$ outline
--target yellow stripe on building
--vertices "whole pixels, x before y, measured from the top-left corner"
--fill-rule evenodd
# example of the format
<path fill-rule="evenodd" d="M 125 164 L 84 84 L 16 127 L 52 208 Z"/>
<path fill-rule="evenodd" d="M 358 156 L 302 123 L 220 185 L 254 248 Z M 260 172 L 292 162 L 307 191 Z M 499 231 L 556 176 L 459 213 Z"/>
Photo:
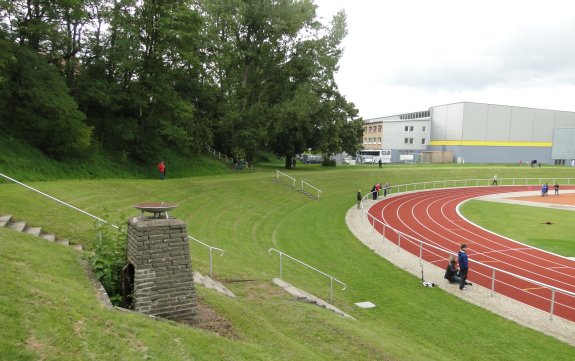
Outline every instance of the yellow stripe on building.
<path fill-rule="evenodd" d="M 462 140 L 438 140 L 429 142 L 431 146 L 480 146 L 503 147 L 552 147 L 553 142 L 539 142 L 517 141 L 484 141 Z"/>

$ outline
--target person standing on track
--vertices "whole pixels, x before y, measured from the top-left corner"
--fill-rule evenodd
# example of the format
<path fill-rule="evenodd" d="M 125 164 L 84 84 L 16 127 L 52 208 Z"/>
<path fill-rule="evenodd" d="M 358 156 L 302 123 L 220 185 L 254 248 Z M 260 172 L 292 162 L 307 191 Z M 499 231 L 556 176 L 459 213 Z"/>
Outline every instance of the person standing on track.
<path fill-rule="evenodd" d="M 358 190 L 357 195 L 357 208 L 360 209 L 362 196 L 361 194 L 361 190 Z"/>
<path fill-rule="evenodd" d="M 554 193 L 557 197 L 559 194 L 559 187 L 560 187 L 558 183 L 556 182 L 554 186 Z"/>
<path fill-rule="evenodd" d="M 493 186 L 497 186 L 498 184 L 498 179 L 497 174 L 493 176 L 492 185 Z"/>
<path fill-rule="evenodd" d="M 466 252 L 467 246 L 466 244 L 461 244 L 459 253 L 458 254 L 459 274 L 460 278 L 459 289 L 462 290 L 466 289 L 465 284 L 466 286 L 466 282 L 468 271 L 468 257 Z"/>

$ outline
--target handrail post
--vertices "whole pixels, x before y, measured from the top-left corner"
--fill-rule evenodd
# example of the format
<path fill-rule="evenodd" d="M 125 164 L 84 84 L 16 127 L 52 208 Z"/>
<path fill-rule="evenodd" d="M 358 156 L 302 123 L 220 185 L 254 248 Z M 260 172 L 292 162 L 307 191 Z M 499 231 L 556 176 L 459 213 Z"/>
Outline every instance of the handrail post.
<path fill-rule="evenodd" d="M 267 252 L 271 255 L 271 251 L 277 252 L 280 256 L 280 279 L 283 279 L 283 257 L 284 255 L 288 258 L 296 262 L 317 272 L 330 279 L 330 300 L 333 300 L 333 282 L 334 280 L 339 283 L 343 286 L 342 290 L 345 290 L 347 287 L 347 285 L 334 277 L 311 266 L 297 259 L 274 248 L 270 248 Z"/>
<path fill-rule="evenodd" d="M 209 247 L 209 264 L 210 274 L 210 278 L 213 278 L 213 274 L 212 257 L 212 247 Z"/>
<path fill-rule="evenodd" d="M 553 318 L 554 311 L 555 295 L 555 289 L 552 289 L 551 301 L 550 312 L 550 318 L 548 319 L 552 320 Z"/>
<path fill-rule="evenodd" d="M 333 277 L 330 277 L 330 302 L 334 301 L 333 300 Z"/>
<path fill-rule="evenodd" d="M 423 245 L 423 241 L 420 240 L 420 249 L 419 260 L 421 264 L 422 261 L 422 257 Z"/>
<path fill-rule="evenodd" d="M 492 270 L 492 280 L 491 291 L 491 295 L 493 298 L 495 291 L 495 284 L 496 270 L 494 267 Z"/>

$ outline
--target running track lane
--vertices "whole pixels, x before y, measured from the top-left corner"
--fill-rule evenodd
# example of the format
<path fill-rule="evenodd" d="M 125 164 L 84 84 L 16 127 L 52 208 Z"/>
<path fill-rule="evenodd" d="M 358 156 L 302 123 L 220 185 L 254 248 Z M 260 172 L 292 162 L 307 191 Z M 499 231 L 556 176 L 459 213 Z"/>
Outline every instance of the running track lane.
<path fill-rule="evenodd" d="M 402 194 L 382 200 L 371 207 L 369 211 L 370 224 L 374 223 L 372 217 L 389 225 L 403 234 L 400 238 L 397 233 L 386 227 L 384 237 L 417 256 L 421 255 L 423 259 L 442 268 L 446 267 L 448 254 L 424 245 L 420 248 L 420 240 L 448 250 L 452 253 L 457 253 L 460 243 L 467 243 L 470 262 L 469 281 L 490 289 L 494 286 L 495 292 L 502 294 L 547 312 L 551 311 L 551 298 L 555 300 L 553 314 L 575 322 L 575 296 L 559 292 L 552 295 L 551 290 L 525 280 L 496 271 L 496 281 L 492 284 L 493 270 L 486 265 L 555 287 L 575 293 L 575 261 L 525 245 L 490 232 L 466 221 L 457 212 L 458 205 L 467 200 L 490 194 L 532 191 L 538 192 L 538 186 L 497 186 L 441 189 Z M 376 221 L 375 228 L 381 234 L 383 226 Z M 566 185 L 565 189 L 575 189 Z"/>

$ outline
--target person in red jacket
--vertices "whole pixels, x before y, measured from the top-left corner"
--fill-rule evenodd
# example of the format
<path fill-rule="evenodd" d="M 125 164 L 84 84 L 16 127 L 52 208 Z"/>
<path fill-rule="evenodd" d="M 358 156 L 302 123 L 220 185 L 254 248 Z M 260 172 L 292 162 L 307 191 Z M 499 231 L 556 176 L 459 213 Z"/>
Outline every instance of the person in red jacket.
<path fill-rule="evenodd" d="M 165 165 L 164 161 L 161 161 L 158 165 L 158 169 L 160 173 L 160 178 L 163 180 L 165 177 Z"/>

